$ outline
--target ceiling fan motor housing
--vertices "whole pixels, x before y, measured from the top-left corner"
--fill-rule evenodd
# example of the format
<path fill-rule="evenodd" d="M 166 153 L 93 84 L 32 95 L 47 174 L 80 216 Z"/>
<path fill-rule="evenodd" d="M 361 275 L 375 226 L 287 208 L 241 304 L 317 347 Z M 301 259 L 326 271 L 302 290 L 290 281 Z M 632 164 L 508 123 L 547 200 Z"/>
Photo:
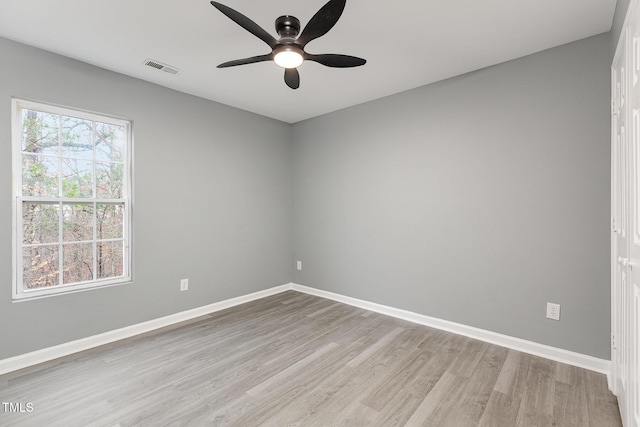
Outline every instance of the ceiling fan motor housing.
<path fill-rule="evenodd" d="M 284 15 L 277 18 L 275 22 L 276 33 L 277 32 L 281 38 L 291 38 L 295 39 L 300 31 L 300 21 L 296 17 L 288 15 Z"/>

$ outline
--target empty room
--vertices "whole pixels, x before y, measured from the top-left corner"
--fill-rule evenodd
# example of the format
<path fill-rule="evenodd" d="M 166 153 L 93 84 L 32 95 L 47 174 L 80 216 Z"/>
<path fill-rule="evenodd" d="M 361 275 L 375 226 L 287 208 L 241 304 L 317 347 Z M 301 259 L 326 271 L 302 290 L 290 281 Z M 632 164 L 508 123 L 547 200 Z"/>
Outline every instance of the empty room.
<path fill-rule="evenodd" d="M 2 0 L 0 14 L 0 426 L 579 426 L 640 426 L 640 0 L 407 1 L 320 0 L 316 2 L 224 0 L 158 1 Z"/>

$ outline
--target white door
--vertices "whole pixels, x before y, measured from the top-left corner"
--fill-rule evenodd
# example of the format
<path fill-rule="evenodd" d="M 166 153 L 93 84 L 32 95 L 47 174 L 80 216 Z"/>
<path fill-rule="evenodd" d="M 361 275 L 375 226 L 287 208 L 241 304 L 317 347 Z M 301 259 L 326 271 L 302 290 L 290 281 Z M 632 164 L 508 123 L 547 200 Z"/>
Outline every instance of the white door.
<path fill-rule="evenodd" d="M 632 2 L 636 4 L 632 11 L 628 32 L 629 63 L 628 102 L 631 136 L 630 144 L 632 156 L 630 160 L 631 195 L 630 199 L 632 203 L 630 211 L 631 217 L 629 221 L 630 234 L 629 239 L 630 244 L 629 261 L 628 317 L 629 335 L 628 347 L 629 353 L 629 372 L 627 389 L 628 395 L 627 408 L 628 426 L 640 427 L 640 283 L 640 11 L 636 2 Z"/>
<path fill-rule="evenodd" d="M 640 11 L 637 0 L 631 0 L 628 12 L 612 68 L 612 95 L 613 99 L 612 118 L 612 256 L 613 260 L 612 271 L 612 361 L 613 391 L 617 396 L 623 422 L 626 427 L 640 427 L 640 148 Z"/>
<path fill-rule="evenodd" d="M 628 286 L 629 232 L 628 222 L 629 218 L 629 179 L 628 166 L 629 150 L 627 136 L 627 42 L 626 33 L 623 31 L 612 68 L 612 215 L 612 335 L 612 360 L 613 390 L 617 397 L 623 420 L 627 415 L 627 394 L 629 372 L 628 349 L 628 341 L 629 333 L 627 325 Z"/>

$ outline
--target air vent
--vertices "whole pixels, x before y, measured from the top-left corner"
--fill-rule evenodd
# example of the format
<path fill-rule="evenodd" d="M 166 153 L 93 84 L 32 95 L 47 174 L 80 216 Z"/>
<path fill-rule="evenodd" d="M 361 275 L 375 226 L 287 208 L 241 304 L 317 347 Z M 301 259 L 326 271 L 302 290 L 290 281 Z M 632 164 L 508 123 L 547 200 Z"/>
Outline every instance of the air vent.
<path fill-rule="evenodd" d="M 178 74 L 179 70 L 166 64 L 164 64 L 158 61 L 150 59 L 146 59 L 143 64 L 150 67 L 166 72 L 173 75 Z"/>

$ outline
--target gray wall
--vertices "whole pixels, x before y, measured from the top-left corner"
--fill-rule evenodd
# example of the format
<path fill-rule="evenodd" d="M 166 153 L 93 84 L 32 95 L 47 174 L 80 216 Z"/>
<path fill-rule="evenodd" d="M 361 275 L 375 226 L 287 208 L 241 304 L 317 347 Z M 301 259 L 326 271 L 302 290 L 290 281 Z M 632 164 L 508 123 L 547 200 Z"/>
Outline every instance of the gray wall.
<path fill-rule="evenodd" d="M 610 358 L 610 270 L 609 266 L 610 130 L 609 117 L 610 37 L 604 34 L 362 105 L 293 125 L 294 155 L 294 260 L 303 260 L 303 271 L 293 273 L 297 283 L 606 359 Z M 562 304 L 561 322 L 544 319 L 547 301 Z"/>
<path fill-rule="evenodd" d="M 291 282 L 291 129 L 290 125 L 170 90 L 0 38 L 0 217 L 0 345 L 0 359 L 95 334 Z M 11 177 L 10 102 L 12 96 L 47 102 L 119 116 L 133 120 L 135 137 L 134 260 L 134 284 L 17 303 L 11 303 Z M 190 291 L 179 292 L 180 278 L 190 278 Z"/>
<path fill-rule="evenodd" d="M 615 49 L 617 45 L 620 35 L 630 0 L 617 0 L 616 7 L 612 24 L 611 33 L 611 58 L 615 53 Z"/>
<path fill-rule="evenodd" d="M 0 297 L 0 359 L 271 287 L 291 281 L 599 357 L 609 358 L 610 309 L 609 286 L 609 88 L 610 36 L 602 35 L 300 123 L 293 126 L 179 93 L 0 38 L 0 133 L 4 140 L 0 151 L 0 211 L 0 283 L 4 283 Z M 134 284 L 17 303 L 11 303 L 10 96 L 15 96 L 121 116 L 135 121 L 135 173 Z M 562 321 L 555 322 L 544 319 L 545 302 L 562 303 Z M 179 293 L 179 278 L 189 277 L 191 291 Z M 304 271 L 291 273 L 292 260 L 303 260 Z"/>

